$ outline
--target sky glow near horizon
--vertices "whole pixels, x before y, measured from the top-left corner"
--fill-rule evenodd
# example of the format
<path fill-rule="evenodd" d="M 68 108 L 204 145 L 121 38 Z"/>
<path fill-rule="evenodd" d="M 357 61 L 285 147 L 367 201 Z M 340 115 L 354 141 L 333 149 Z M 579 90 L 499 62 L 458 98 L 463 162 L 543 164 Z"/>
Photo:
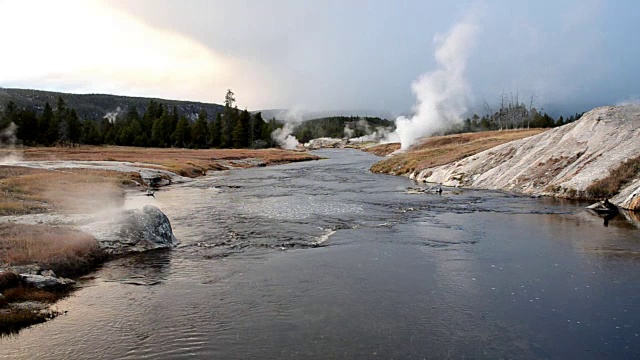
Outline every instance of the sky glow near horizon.
<path fill-rule="evenodd" d="M 477 43 L 469 57 L 466 74 L 474 103 L 469 110 L 481 110 L 484 101 L 494 105 L 502 93 L 518 95 L 528 102 L 533 93 L 538 107 L 566 112 L 587 110 L 591 107 L 638 99 L 640 45 L 635 45 L 635 36 L 640 33 L 640 25 L 633 14 L 640 14 L 640 5 L 630 1 L 542 1 L 513 3 L 505 0 L 465 1 L 443 4 L 438 1 L 411 1 L 399 3 L 382 1 L 321 2 L 282 0 L 272 2 L 246 1 L 96 0 L 78 1 L 0 0 L 0 30 L 3 35 L 3 50 L 0 59 L 0 87 L 16 87 L 84 93 L 103 93 L 170 98 L 221 103 L 227 88 L 234 89 L 239 106 L 252 109 L 291 108 L 314 110 L 370 110 L 397 114 L 410 112 L 415 101 L 410 89 L 413 82 L 436 68 L 434 36 L 445 33 L 476 7 L 474 22 L 478 25 Z"/>

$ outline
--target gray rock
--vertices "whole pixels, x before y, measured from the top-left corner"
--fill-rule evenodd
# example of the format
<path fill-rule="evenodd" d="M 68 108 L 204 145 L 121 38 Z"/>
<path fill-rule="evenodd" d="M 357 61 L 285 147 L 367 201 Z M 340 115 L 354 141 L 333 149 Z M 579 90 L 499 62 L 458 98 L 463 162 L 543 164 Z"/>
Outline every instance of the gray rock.
<path fill-rule="evenodd" d="M 606 199 L 604 201 L 600 201 L 589 206 L 587 206 L 587 209 L 591 210 L 599 214 L 615 214 L 619 212 L 618 208 L 613 204 Z"/>
<path fill-rule="evenodd" d="M 32 265 L 25 265 L 11 266 L 6 269 L 18 274 L 24 274 L 39 275 L 42 270 L 42 269 L 39 265 L 35 264 L 30 264 Z"/>
<path fill-rule="evenodd" d="M 103 250 L 110 255 L 119 255 L 156 249 L 175 247 L 180 243 L 173 234 L 170 222 L 166 215 L 158 207 L 147 205 L 140 210 L 126 210 L 111 215 L 108 219 L 96 222 L 83 226 L 82 230 L 94 236 Z"/>
<path fill-rule="evenodd" d="M 3 294 L 1 292 L 0 294 L 0 300 L 3 300 L 5 298 Z"/>
<path fill-rule="evenodd" d="M 612 202 L 619 204 L 621 208 L 633 211 L 640 212 L 640 179 L 637 179 L 629 185 L 624 188 L 616 197 L 612 199 Z"/>
<path fill-rule="evenodd" d="M 27 274 L 21 274 L 22 280 L 28 285 L 34 286 L 39 289 L 52 290 L 63 289 L 72 285 L 76 283 L 72 280 L 63 278 L 59 278 L 52 276 L 37 275 Z"/>
<path fill-rule="evenodd" d="M 44 270 L 40 272 L 40 275 L 47 276 L 56 277 L 56 274 L 51 270 Z"/>
<path fill-rule="evenodd" d="M 35 311 L 39 311 L 47 309 L 49 306 L 49 304 L 43 302 L 31 301 L 24 301 L 22 302 L 14 303 L 10 306 L 15 309 L 26 310 Z"/>

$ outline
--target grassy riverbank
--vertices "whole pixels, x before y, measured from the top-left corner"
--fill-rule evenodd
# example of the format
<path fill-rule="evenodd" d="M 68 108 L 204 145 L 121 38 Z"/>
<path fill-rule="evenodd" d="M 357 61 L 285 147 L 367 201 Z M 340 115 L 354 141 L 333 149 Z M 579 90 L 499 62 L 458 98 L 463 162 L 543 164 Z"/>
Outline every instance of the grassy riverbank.
<path fill-rule="evenodd" d="M 38 214 L 90 214 L 99 209 L 123 207 L 126 189 L 146 189 L 139 173 L 107 170 L 74 168 L 46 169 L 24 167 L 15 165 L 0 165 L 0 257 L 0 335 L 18 331 L 24 327 L 45 321 L 55 316 L 56 312 L 49 309 L 49 305 L 67 294 L 68 290 L 43 290 L 32 287 L 20 280 L 20 276 L 7 269 L 39 273 L 45 270 L 52 270 L 57 276 L 74 277 L 88 272 L 105 259 L 95 238 L 71 227 L 59 226 L 40 220 L 30 223 L 21 223 L 13 218 L 9 221 L 1 220 L 2 216 L 28 216 Z M 0 151 L 0 159 L 7 155 L 22 161 L 109 161 L 134 162 L 137 166 L 171 171 L 183 176 L 196 177 L 210 171 L 273 165 L 292 162 L 319 159 L 312 154 L 277 149 L 255 150 L 237 149 L 217 150 L 163 149 L 144 148 L 83 146 L 70 148 L 29 148 Z"/>
<path fill-rule="evenodd" d="M 118 161 L 139 163 L 151 168 L 162 168 L 186 177 L 197 177 L 210 170 L 226 170 L 230 168 L 246 168 L 256 166 L 267 166 L 301 161 L 318 160 L 317 156 L 304 152 L 275 149 L 205 149 L 149 148 L 110 146 L 84 146 L 80 147 L 46 148 L 42 147 L 27 148 L 22 152 L 23 160 L 45 160 L 60 161 L 65 160 L 88 161 Z"/>
<path fill-rule="evenodd" d="M 525 129 L 519 130 L 489 131 L 485 132 L 458 134 L 426 138 L 406 151 L 380 161 L 372 166 L 371 172 L 384 173 L 396 175 L 406 175 L 418 169 L 423 169 L 451 163 L 464 158 L 505 143 L 538 134 L 546 129 Z M 381 156 L 387 155 L 398 149 L 400 144 L 383 144 L 364 150 Z"/>

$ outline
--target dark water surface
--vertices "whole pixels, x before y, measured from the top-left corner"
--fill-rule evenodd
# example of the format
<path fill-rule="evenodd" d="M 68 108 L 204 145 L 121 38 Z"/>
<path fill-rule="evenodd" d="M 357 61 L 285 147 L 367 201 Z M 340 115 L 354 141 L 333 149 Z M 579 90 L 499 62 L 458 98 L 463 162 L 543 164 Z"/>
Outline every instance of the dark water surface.
<path fill-rule="evenodd" d="M 42 325 L 27 329 L 16 336 L 0 339 L 0 358 L 93 359 L 97 358 L 182 358 L 191 357 L 231 359 L 334 358 L 396 359 L 449 358 L 640 358 L 640 231 L 620 217 L 603 226 L 602 220 L 583 211 L 582 204 L 514 196 L 495 192 L 450 189 L 441 196 L 404 194 L 409 179 L 368 173 L 375 156 L 350 150 L 318 151 L 329 160 L 219 173 L 157 193 L 155 199 L 134 195 L 129 203 L 153 202 L 168 214 L 182 245 L 173 251 L 151 253 L 110 262 L 82 283 L 82 288 L 56 306 L 68 313 Z"/>

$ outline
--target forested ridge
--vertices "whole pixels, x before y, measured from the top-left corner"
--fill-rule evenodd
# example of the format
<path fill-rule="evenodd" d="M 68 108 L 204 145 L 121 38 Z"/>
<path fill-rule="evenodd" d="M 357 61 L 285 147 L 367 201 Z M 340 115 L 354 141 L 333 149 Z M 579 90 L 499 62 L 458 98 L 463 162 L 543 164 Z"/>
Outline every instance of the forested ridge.
<path fill-rule="evenodd" d="M 0 118 L 0 129 L 7 129 L 13 122 L 17 127 L 15 136 L 25 145 L 41 145 L 45 146 L 86 144 L 91 145 L 115 145 L 149 147 L 232 148 L 264 148 L 276 145 L 271 138 L 271 132 L 283 125 L 274 119 L 265 122 L 260 112 L 252 114 L 247 110 L 239 110 L 235 104 L 234 94 L 230 89 L 225 96 L 225 103 L 221 112 L 217 112 L 214 118 L 210 119 L 206 110 L 202 108 L 194 120 L 184 114 L 180 115 L 176 105 L 171 105 L 151 99 L 143 112 L 139 112 L 135 105 L 116 115 L 97 118 L 80 118 L 76 109 L 68 106 L 63 97 L 59 96 L 54 107 L 47 101 L 41 111 L 28 107 L 19 108 L 15 102 L 9 100 Z"/>

